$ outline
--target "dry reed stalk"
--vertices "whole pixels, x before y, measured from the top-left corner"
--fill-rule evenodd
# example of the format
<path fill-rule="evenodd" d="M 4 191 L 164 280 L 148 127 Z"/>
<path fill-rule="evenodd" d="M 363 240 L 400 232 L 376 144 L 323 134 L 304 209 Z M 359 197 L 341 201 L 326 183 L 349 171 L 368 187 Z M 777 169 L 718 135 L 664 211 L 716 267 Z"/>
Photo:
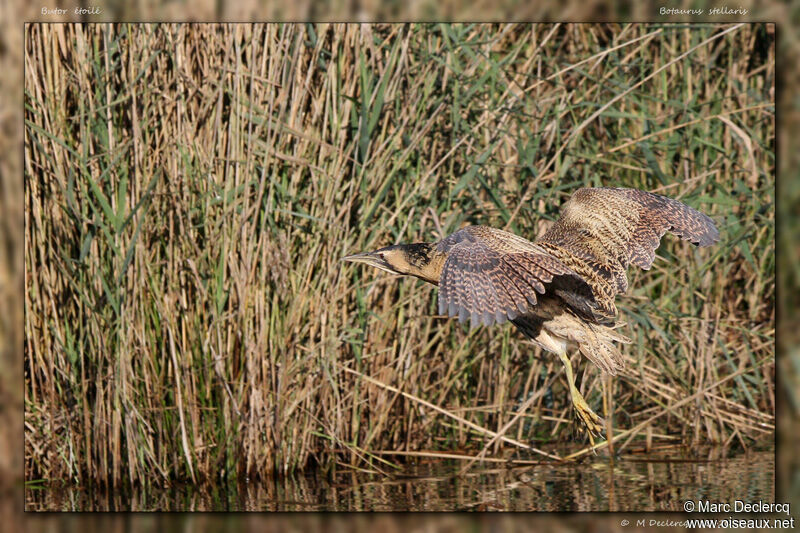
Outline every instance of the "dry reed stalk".
<path fill-rule="evenodd" d="M 549 458 L 557 460 L 562 460 L 557 455 L 553 455 L 533 447 L 503 436 L 504 432 L 495 432 L 479 426 L 445 409 L 412 395 L 399 390 L 394 387 L 380 382 L 346 367 L 339 367 L 346 372 L 351 373 L 360 377 L 370 383 L 399 394 L 409 399 L 433 410 L 471 428 L 479 433 L 492 436 L 492 439 L 501 440 L 522 449 L 531 451 Z"/>

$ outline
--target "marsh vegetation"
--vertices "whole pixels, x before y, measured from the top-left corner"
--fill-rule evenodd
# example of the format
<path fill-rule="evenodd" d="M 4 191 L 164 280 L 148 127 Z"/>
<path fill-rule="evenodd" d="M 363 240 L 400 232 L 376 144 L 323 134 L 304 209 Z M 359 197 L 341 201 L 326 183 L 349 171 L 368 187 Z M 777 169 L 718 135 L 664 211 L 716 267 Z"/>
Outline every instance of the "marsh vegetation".
<path fill-rule="evenodd" d="M 628 364 L 622 375 L 606 382 L 592 365 L 579 364 L 580 387 L 590 404 L 612 421 L 615 454 L 634 446 L 711 443 L 743 448 L 774 437 L 775 189 L 774 32 L 770 25 L 464 24 L 367 25 L 33 24 L 25 33 L 25 479 L 151 485 L 182 481 L 259 478 L 311 469 L 329 475 L 348 469 L 389 474 L 405 459 L 396 452 L 550 460 L 518 445 L 546 448 L 576 440 L 587 451 L 575 428 L 559 360 L 541 353 L 509 326 L 471 330 L 437 314 L 435 287 L 340 264 L 344 255 L 399 242 L 433 241 L 469 223 L 492 225 L 533 239 L 557 217 L 559 207 L 577 187 L 595 185 L 636 187 L 674 197 L 710 215 L 720 229 L 721 243 L 703 251 L 667 237 L 651 271 L 629 270 L 629 293 L 617 300 L 632 344 L 625 347 Z M 518 417 L 518 406 L 533 396 L 537 401 Z"/>

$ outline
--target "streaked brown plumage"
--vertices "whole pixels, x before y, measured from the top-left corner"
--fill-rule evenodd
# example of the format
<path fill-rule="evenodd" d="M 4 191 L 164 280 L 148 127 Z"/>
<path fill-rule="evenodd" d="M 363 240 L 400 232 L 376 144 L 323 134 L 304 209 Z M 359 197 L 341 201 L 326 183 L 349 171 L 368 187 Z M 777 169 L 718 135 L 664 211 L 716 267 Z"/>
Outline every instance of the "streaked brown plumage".
<path fill-rule="evenodd" d="M 614 330 L 617 311 L 614 301 L 616 294 L 626 292 L 628 285 L 626 270 L 631 263 L 646 270 L 651 267 L 662 236 L 668 231 L 703 248 L 718 242 L 719 234 L 711 218 L 676 200 L 639 190 L 615 188 L 584 188 L 576 191 L 562 209 L 560 217 L 535 243 L 505 231 L 483 226 L 467 226 L 438 242 L 390 246 L 374 252 L 347 256 L 344 260 L 362 262 L 393 273 L 413 275 L 439 286 L 439 312 L 463 321 L 470 319 L 472 327 L 510 321 L 538 346 L 557 354 L 564 364 L 576 413 L 591 435 L 600 433 L 601 419 L 591 410 L 575 387 L 571 365 L 566 354 L 568 344 L 576 344 L 580 352 L 605 372 L 615 374 L 622 368 L 623 357 L 613 342 L 628 343 L 628 339 Z"/>

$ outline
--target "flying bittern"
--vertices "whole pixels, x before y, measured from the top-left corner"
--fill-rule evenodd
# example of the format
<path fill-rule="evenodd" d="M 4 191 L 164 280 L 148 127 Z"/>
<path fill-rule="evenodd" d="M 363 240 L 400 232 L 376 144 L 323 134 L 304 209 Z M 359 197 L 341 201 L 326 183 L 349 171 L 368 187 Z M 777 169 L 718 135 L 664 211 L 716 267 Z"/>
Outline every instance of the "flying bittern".
<path fill-rule="evenodd" d="M 602 419 L 592 411 L 576 387 L 567 351 L 568 345 L 577 345 L 578 350 L 604 372 L 614 375 L 623 367 L 623 356 L 613 342 L 630 343 L 629 339 L 614 330 L 617 314 L 614 295 L 627 291 L 626 269 L 631 264 L 649 270 L 662 237 L 667 230 L 703 248 L 718 242 L 719 232 L 709 217 L 676 200 L 640 190 L 616 188 L 582 188 L 575 192 L 563 208 L 558 220 L 534 242 L 504 231 L 484 226 L 468 226 L 435 243 L 401 244 L 342 258 L 347 261 L 360 262 L 395 274 L 412 275 L 439 286 L 439 312 L 463 321 L 470 319 L 472 325 L 511 322 L 542 349 L 556 353 L 564 365 L 574 411 L 586 428 L 593 445 L 593 435 L 601 435 Z"/>

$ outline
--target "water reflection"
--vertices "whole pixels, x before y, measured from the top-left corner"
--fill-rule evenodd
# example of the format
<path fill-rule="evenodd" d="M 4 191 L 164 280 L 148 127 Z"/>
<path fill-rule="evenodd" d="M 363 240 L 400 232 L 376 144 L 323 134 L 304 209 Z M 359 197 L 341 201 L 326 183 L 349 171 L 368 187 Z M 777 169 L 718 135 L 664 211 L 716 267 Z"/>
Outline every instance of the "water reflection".
<path fill-rule="evenodd" d="M 474 465 L 472 469 L 459 477 L 461 462 L 443 461 L 419 462 L 390 477 L 351 472 L 337 474 L 328 480 L 309 475 L 234 485 L 178 485 L 165 489 L 146 488 L 120 491 L 102 491 L 68 487 L 26 488 L 26 511 L 141 511 L 160 510 L 183 511 L 448 511 L 459 510 L 498 511 L 681 511 L 681 503 L 687 499 L 729 502 L 737 499 L 774 501 L 774 450 L 767 450 L 721 459 L 715 451 L 703 457 L 680 455 L 630 455 L 613 459 L 596 457 L 578 464 L 549 464 L 521 467 Z"/>

